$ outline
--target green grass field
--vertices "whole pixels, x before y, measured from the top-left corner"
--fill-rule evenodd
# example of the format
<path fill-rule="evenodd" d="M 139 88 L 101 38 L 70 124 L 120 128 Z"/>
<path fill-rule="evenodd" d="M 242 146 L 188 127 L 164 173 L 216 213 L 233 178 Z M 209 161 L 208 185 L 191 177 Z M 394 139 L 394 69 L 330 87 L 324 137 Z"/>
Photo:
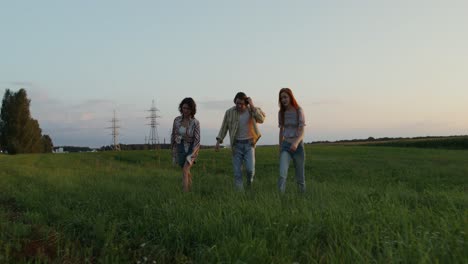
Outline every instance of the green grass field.
<path fill-rule="evenodd" d="M 297 192 L 291 167 L 285 196 L 279 195 L 276 186 L 278 171 L 278 153 L 275 147 L 257 147 L 256 179 L 252 190 L 241 193 L 234 191 L 229 148 L 217 153 L 209 149 L 202 150 L 198 162 L 193 169 L 193 190 L 190 194 L 181 192 L 181 170 L 171 166 L 169 151 L 141 151 L 0 156 L 0 263 L 354 263 L 468 263 L 467 237 L 468 225 L 468 151 L 354 146 L 308 146 L 307 151 L 306 179 L 308 191 L 303 195 Z"/>

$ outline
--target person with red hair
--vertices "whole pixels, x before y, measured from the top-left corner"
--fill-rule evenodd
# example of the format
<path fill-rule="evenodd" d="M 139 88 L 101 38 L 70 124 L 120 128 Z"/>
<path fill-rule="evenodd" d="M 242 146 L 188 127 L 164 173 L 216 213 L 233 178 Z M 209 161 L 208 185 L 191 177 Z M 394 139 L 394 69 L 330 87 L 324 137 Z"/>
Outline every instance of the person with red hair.
<path fill-rule="evenodd" d="M 290 161 L 293 160 L 295 168 L 296 181 L 300 192 L 305 192 L 306 187 L 305 180 L 305 152 L 303 140 L 304 134 L 305 118 L 303 109 L 299 105 L 296 100 L 291 89 L 287 88 L 282 88 L 279 92 L 279 97 L 278 101 L 279 105 L 278 119 L 279 129 L 280 173 L 278 181 L 279 192 L 284 193 L 286 188 L 286 182 Z"/>

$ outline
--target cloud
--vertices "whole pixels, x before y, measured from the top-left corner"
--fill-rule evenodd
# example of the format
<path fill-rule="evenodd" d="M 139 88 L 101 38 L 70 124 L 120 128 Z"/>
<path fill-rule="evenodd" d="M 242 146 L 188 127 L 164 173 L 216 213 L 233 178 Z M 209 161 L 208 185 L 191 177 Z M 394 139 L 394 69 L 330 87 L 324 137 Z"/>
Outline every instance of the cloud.
<path fill-rule="evenodd" d="M 118 119 L 119 133 L 119 141 L 126 144 L 133 143 L 144 143 L 144 136 L 148 134 L 149 128 L 146 124 L 148 121 L 145 117 L 149 114 L 138 106 L 127 104 L 120 104 L 111 100 L 98 98 L 72 104 L 64 100 L 59 100 L 48 97 L 47 93 L 42 93 L 39 91 L 34 91 L 29 98 L 33 101 L 31 112 L 32 114 L 39 122 L 44 134 L 50 135 L 53 141 L 54 145 L 69 145 L 99 147 L 105 145 L 111 144 L 110 128 L 114 110 L 116 110 L 116 118 Z M 167 137 L 165 129 L 160 131 L 160 138 Z"/>
<path fill-rule="evenodd" d="M 81 113 L 81 115 L 79 119 L 81 121 L 89 121 L 94 119 L 94 114 L 92 113 Z"/>

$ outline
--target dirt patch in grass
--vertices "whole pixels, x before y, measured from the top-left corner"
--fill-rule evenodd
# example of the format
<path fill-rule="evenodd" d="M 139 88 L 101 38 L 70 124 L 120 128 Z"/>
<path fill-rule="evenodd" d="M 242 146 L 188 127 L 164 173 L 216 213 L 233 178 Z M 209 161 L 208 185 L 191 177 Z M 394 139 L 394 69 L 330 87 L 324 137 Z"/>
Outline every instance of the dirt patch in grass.
<path fill-rule="evenodd" d="M 57 243 L 60 238 L 60 234 L 56 231 L 52 231 L 48 228 L 37 225 L 31 227 L 31 231 L 27 238 L 21 238 L 21 247 L 13 252 L 13 256 L 17 259 L 31 259 L 47 261 L 52 261 L 56 259 L 58 254 L 58 250 Z"/>
<path fill-rule="evenodd" d="M 13 222 L 18 221 L 22 215 L 21 209 L 17 202 L 14 198 L 0 198 L 0 208 L 2 208 L 6 215 L 7 220 Z"/>

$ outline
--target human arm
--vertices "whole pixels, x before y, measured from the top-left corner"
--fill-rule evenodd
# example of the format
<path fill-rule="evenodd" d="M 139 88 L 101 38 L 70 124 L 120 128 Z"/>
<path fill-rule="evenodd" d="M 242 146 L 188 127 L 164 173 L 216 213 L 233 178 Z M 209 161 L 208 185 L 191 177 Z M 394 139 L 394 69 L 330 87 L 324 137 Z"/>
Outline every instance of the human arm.
<path fill-rule="evenodd" d="M 171 141 L 172 158 L 172 162 L 174 166 L 176 162 L 176 153 L 177 145 L 176 141 L 177 127 L 177 118 L 174 119 L 172 130 L 171 132 L 171 136 L 170 143 Z"/>
<path fill-rule="evenodd" d="M 199 121 L 195 119 L 194 121 L 195 123 L 194 124 L 192 136 L 193 136 L 193 146 L 192 153 L 189 154 L 187 158 L 187 163 L 188 161 L 191 166 L 195 161 L 197 159 L 201 144 L 200 143 L 201 139 L 200 132 L 200 125 Z"/>
<path fill-rule="evenodd" d="M 257 123 L 263 123 L 265 119 L 266 116 L 264 112 L 259 107 L 255 107 L 255 106 L 252 99 L 249 97 L 248 97 L 247 101 L 251 113 Z"/>
<path fill-rule="evenodd" d="M 225 113 L 221 127 L 217 137 L 216 136 L 216 141 L 215 150 L 218 151 L 219 151 L 220 144 L 224 142 L 223 141 L 226 135 L 229 128 L 228 123 L 228 111 L 225 112 Z"/>
<path fill-rule="evenodd" d="M 281 152 L 281 146 L 284 139 L 284 125 L 283 116 L 281 111 L 278 111 L 278 121 L 279 135 L 278 133 L 279 145 L 278 143 L 279 152 Z"/>
<path fill-rule="evenodd" d="M 303 139 L 304 135 L 304 127 L 302 126 L 300 127 L 298 127 L 298 135 L 295 139 L 293 143 L 291 145 L 290 149 L 292 152 L 296 151 L 297 148 L 299 144 Z"/>
<path fill-rule="evenodd" d="M 296 134 L 296 137 L 291 145 L 291 151 L 295 151 L 297 148 L 299 144 L 303 139 L 304 137 L 305 117 L 302 107 L 297 110 L 297 115 L 298 126 Z"/>
<path fill-rule="evenodd" d="M 281 152 L 281 148 L 282 142 L 284 138 L 283 137 L 283 133 L 284 127 L 282 126 L 280 126 L 279 131 L 279 146 L 278 144 L 279 148 L 280 153 Z"/>

